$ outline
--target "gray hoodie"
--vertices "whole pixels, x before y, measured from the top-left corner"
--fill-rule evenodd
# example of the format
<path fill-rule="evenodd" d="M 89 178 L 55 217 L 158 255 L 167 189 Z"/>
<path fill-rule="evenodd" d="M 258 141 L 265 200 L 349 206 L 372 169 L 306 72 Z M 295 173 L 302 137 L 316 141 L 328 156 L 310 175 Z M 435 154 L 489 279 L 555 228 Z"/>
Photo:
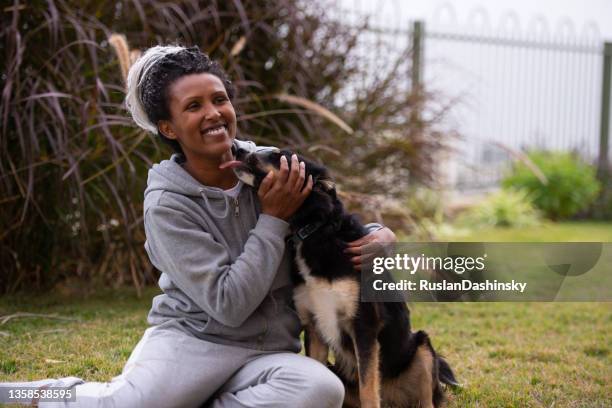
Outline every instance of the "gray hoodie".
<path fill-rule="evenodd" d="M 188 332 L 200 338 L 213 342 L 263 350 L 298 352 L 301 347 L 299 339 L 300 323 L 293 306 L 289 256 L 285 248 L 285 236 L 289 233 L 288 222 L 260 213 L 260 205 L 255 192 L 251 187 L 244 185 L 236 199 L 228 197 L 221 189 L 202 185 L 184 170 L 174 157 L 155 165 L 149 172 L 144 204 L 144 220 L 146 235 L 145 248 L 154 266 L 161 271 L 159 285 L 164 293 L 154 298 L 148 321 L 154 325 L 174 319 Z M 242 148 L 249 150 L 258 149 L 253 143 L 236 141 Z"/>

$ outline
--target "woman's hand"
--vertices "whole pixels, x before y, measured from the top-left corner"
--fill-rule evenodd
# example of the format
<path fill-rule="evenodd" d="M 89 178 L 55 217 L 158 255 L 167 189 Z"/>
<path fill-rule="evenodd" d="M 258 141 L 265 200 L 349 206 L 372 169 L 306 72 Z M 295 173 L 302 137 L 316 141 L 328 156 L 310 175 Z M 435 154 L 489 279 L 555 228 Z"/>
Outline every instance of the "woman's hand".
<path fill-rule="evenodd" d="M 355 269 L 361 271 L 362 266 L 372 261 L 375 255 L 379 254 L 382 248 L 382 244 L 387 243 L 396 242 L 396 235 L 388 228 L 383 226 L 383 228 L 372 232 L 365 236 L 355 241 L 348 243 L 345 252 L 351 255 L 355 255 L 350 259 Z"/>
<path fill-rule="evenodd" d="M 292 163 L 290 171 L 286 157 L 282 156 L 280 160 L 280 169 L 276 174 L 272 171 L 265 177 L 260 186 L 258 192 L 258 196 L 262 205 L 262 213 L 276 217 L 281 219 L 287 221 L 302 204 L 311 191 L 313 185 L 313 181 L 310 175 L 307 183 L 304 187 L 305 175 L 305 166 L 304 162 L 299 163 L 296 154 L 291 156 Z"/>

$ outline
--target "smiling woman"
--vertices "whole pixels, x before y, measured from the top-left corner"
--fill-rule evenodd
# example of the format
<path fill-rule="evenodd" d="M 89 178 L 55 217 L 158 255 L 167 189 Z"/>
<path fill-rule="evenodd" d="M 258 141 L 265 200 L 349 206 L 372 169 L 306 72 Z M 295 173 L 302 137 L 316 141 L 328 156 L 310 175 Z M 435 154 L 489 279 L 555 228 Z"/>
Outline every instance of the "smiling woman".
<path fill-rule="evenodd" d="M 73 377 L 29 383 L 14 383 L 12 387 L 69 387 L 75 389 L 76 402 L 63 401 L 62 406 L 79 407 L 111 406 L 120 407 L 199 407 L 206 403 L 216 407 L 340 407 L 343 401 L 344 388 L 339 379 L 321 363 L 299 354 L 301 325 L 292 301 L 291 263 L 284 239 L 290 233 L 287 221 L 301 205 L 312 189 L 312 179 L 305 180 L 305 167 L 296 157 L 283 161 L 280 171 L 268 175 L 257 190 L 239 182 L 231 166 L 234 146 L 251 151 L 260 149 L 252 143 L 235 140 L 237 129 L 235 112 L 232 103 L 234 88 L 219 65 L 194 47 L 158 46 L 150 49 L 129 69 L 126 103 L 136 124 L 156 134 L 177 152 L 171 158 L 153 166 L 149 172 L 144 204 L 145 248 L 153 265 L 162 273 L 158 283 L 164 293 L 155 297 L 148 318 L 150 326 L 132 353 L 121 374 L 108 383 L 92 383 Z M 365 241 L 385 237 L 389 230 L 375 225 Z M 362 244 L 355 244 L 357 253 Z"/>

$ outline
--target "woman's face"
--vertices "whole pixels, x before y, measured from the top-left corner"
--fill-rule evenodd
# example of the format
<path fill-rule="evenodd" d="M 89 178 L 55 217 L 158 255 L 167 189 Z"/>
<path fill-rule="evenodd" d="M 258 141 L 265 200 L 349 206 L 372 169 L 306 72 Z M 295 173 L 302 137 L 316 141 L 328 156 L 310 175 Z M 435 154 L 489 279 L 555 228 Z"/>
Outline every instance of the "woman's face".
<path fill-rule="evenodd" d="M 160 121 L 159 128 L 164 135 L 179 142 L 187 159 L 202 159 L 218 162 L 231 148 L 232 142 L 236 135 L 236 115 L 222 82 L 217 76 L 207 73 L 185 75 L 171 84 L 168 92 L 171 121 Z"/>

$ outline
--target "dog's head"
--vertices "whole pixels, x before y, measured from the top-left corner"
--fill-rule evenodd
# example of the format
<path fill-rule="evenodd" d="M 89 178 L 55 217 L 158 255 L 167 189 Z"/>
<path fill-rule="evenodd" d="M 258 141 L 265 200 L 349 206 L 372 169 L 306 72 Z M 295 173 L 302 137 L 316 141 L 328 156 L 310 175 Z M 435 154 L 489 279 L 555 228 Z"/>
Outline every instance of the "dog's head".
<path fill-rule="evenodd" d="M 291 167 L 291 151 L 272 148 L 251 152 L 239 148 L 232 151 L 237 162 L 232 166 L 237 176 L 241 181 L 257 190 L 265 177 L 270 171 L 275 172 L 280 171 L 281 156 L 285 156 Z M 320 215 L 329 215 L 339 204 L 336 193 L 335 185 L 326 168 L 318 164 L 298 156 L 299 161 L 304 161 L 306 174 L 305 185 L 310 175 L 313 179 L 313 190 L 309 197 L 295 215 L 293 220 L 298 221 L 303 218 L 312 218 L 312 213 L 316 211 Z"/>

